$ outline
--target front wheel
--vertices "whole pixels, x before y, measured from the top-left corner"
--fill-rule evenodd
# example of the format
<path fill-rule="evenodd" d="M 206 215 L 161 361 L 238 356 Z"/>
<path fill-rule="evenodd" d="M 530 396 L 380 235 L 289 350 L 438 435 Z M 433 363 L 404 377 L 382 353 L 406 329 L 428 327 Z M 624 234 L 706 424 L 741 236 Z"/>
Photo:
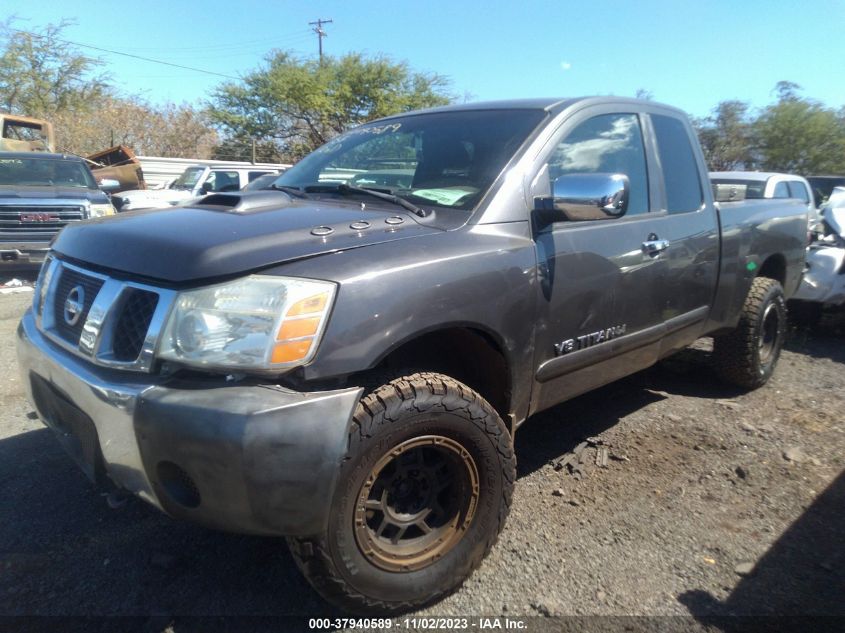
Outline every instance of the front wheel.
<path fill-rule="evenodd" d="M 714 360 L 718 374 L 728 382 L 747 389 L 755 389 L 766 383 L 773 373 L 786 337 L 787 325 L 787 310 L 782 287 L 777 280 L 760 277 L 754 280 L 743 307 L 739 323 L 735 329 L 728 334 L 714 338 Z"/>
<path fill-rule="evenodd" d="M 442 374 L 418 373 L 386 383 L 363 398 L 356 411 L 346 459 L 341 466 L 326 533 L 307 538 L 290 538 L 289 545 L 298 565 L 311 584 L 328 600 L 348 611 L 394 613 L 413 609 L 438 599 L 460 585 L 481 562 L 494 543 L 508 514 L 515 474 L 515 462 L 510 434 L 498 414 L 480 395 L 464 385 Z"/>

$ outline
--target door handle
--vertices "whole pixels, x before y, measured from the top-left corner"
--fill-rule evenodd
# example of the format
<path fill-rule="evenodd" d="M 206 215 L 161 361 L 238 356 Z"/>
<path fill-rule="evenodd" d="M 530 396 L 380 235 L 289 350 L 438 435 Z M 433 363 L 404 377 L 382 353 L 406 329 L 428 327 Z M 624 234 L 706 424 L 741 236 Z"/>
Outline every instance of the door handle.
<path fill-rule="evenodd" d="M 670 244 L 668 240 L 656 239 L 650 239 L 647 241 L 643 242 L 642 247 L 644 254 L 651 256 L 656 256 L 668 248 Z"/>

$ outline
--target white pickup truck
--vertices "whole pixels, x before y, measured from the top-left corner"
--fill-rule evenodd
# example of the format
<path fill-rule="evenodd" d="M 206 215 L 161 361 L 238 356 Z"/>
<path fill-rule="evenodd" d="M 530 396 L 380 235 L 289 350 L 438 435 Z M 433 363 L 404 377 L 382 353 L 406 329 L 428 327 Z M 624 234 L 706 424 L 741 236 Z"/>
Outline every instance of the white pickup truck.
<path fill-rule="evenodd" d="M 744 188 L 744 199 L 799 199 L 806 205 L 808 214 L 808 226 L 815 230 L 821 220 L 810 183 L 803 177 L 792 174 L 768 172 L 732 171 L 710 172 L 711 183 L 716 187 L 721 187 L 735 186 Z"/>
<path fill-rule="evenodd" d="M 165 189 L 142 189 L 126 191 L 112 197 L 112 201 L 116 209 L 120 212 L 132 210 L 174 206 L 210 193 L 238 191 L 246 185 L 262 175 L 282 171 L 284 167 L 275 168 L 257 165 L 242 167 L 222 164 L 194 165 L 187 167 L 179 177 Z"/>

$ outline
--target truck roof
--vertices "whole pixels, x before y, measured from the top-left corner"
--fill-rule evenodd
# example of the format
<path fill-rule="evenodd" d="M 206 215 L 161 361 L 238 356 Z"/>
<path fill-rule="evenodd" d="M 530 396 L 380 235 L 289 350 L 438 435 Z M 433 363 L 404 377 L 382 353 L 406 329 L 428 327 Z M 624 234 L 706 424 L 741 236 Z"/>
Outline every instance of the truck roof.
<path fill-rule="evenodd" d="M 30 152 L 0 152 L 0 158 L 5 159 L 31 159 L 35 158 L 39 159 L 56 160 L 71 160 L 85 162 L 84 159 L 76 155 L 44 152 Z"/>
<path fill-rule="evenodd" d="M 571 106 L 581 102 L 594 104 L 607 103 L 622 103 L 641 104 L 645 103 L 686 115 L 677 108 L 661 103 L 624 97 L 606 96 L 587 96 L 572 98 L 538 98 L 499 100 L 447 105 L 392 115 L 379 120 L 386 120 L 398 117 L 418 114 L 455 111 L 489 110 L 506 109 L 521 109 L 544 110 L 555 114 Z"/>
<path fill-rule="evenodd" d="M 770 178 L 775 177 L 786 177 L 794 179 L 803 178 L 799 175 L 777 172 L 740 171 L 722 171 L 720 172 L 710 172 L 710 178 L 721 178 L 738 180 L 759 181 L 766 181 Z"/>

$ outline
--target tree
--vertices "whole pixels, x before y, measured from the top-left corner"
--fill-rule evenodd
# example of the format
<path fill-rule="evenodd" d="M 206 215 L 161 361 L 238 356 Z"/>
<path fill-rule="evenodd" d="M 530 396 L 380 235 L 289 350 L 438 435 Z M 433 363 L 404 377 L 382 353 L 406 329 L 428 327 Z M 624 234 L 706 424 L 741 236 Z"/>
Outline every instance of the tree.
<path fill-rule="evenodd" d="M 723 171 L 752 168 L 754 161 L 751 148 L 752 142 L 752 127 L 748 103 L 736 100 L 721 101 L 711 112 L 711 115 L 703 119 L 699 119 L 694 122 L 706 161 L 711 171 Z"/>
<path fill-rule="evenodd" d="M 212 157 L 221 160 L 251 161 L 262 162 L 284 162 L 284 158 L 280 152 L 276 143 L 270 139 L 253 139 L 242 137 L 228 137 L 220 141 L 212 150 Z"/>
<path fill-rule="evenodd" d="M 140 154 L 193 158 L 208 158 L 219 139 L 205 113 L 187 104 L 155 106 L 138 97 L 118 95 L 108 83 L 108 76 L 97 72 L 102 62 L 81 53 L 62 39 L 62 31 L 70 24 L 66 21 L 30 31 L 16 30 L 8 20 L 0 29 L 0 110 L 47 119 L 53 121 L 58 150 L 85 155 L 107 148 L 114 144 L 125 144 Z"/>
<path fill-rule="evenodd" d="M 209 158 L 218 140 L 217 135 L 204 113 L 186 104 L 178 105 L 172 104 L 156 107 L 137 97 L 120 98 L 113 96 L 106 96 L 96 100 L 94 109 L 85 111 L 65 110 L 56 113 L 53 117 L 58 150 L 85 155 L 119 144 L 132 148 L 136 154 L 188 158 Z"/>
<path fill-rule="evenodd" d="M 414 72 L 404 63 L 397 63 L 381 56 L 369 59 L 358 53 L 352 53 L 339 58 L 325 57 L 321 60 L 302 60 L 287 52 L 276 51 L 268 57 L 266 66 L 246 75 L 241 83 L 224 83 L 213 92 L 209 111 L 210 117 L 238 147 L 245 147 L 253 138 L 263 145 L 263 153 L 270 147 L 275 148 L 275 160 L 295 160 L 348 129 L 372 119 L 414 109 L 446 104 L 451 100 L 445 93 L 448 81 L 440 75 Z"/>
<path fill-rule="evenodd" d="M 3 42 L 0 52 L 0 109 L 10 113 L 49 118 L 59 111 L 88 109 L 90 104 L 109 92 L 108 76 L 96 72 L 102 62 L 79 52 L 68 46 L 59 36 L 69 23 L 65 21 L 30 32 L 15 30 L 8 21 L 0 27 L 0 38 Z"/>
<path fill-rule="evenodd" d="M 815 101 L 800 97 L 798 93 L 800 87 L 789 82 L 779 82 L 776 89 L 778 101 L 764 109 L 754 125 L 755 147 L 760 156 L 761 167 L 767 170 L 788 172 L 806 175 L 825 173 L 845 173 L 845 120 L 835 111 Z"/>

